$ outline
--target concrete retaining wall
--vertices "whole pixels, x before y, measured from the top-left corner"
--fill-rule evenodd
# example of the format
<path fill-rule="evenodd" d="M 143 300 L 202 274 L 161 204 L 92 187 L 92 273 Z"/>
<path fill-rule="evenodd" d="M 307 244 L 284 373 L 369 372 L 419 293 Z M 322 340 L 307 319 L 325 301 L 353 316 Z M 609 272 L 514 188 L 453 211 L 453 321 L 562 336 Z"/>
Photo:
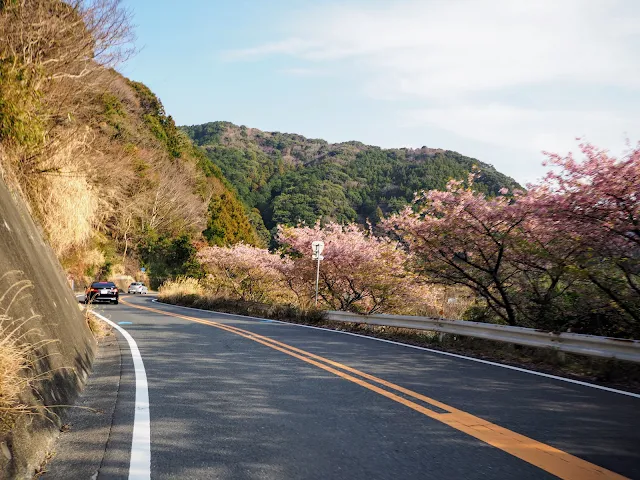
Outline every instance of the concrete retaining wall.
<path fill-rule="evenodd" d="M 33 222 L 24 202 L 8 190 L 4 182 L 0 179 L 0 315 L 6 315 L 4 322 L 16 325 L 25 322 L 20 331 L 26 332 L 25 341 L 35 344 L 41 342 L 33 352 L 34 365 L 30 373 L 35 379 L 32 390 L 24 392 L 22 402 L 34 408 L 33 414 L 19 417 L 10 425 L 0 429 L 0 478 L 31 478 L 44 459 L 54 435 L 61 426 L 62 405 L 71 405 L 85 382 L 93 360 L 95 342 L 80 310 L 60 265 L 51 249 L 44 241 L 40 230 Z"/>

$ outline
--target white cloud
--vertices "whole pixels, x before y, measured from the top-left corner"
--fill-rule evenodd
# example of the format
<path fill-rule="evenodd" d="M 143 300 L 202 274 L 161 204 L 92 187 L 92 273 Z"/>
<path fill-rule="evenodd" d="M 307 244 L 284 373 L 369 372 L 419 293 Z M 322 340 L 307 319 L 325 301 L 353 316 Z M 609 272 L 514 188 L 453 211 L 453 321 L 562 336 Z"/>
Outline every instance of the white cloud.
<path fill-rule="evenodd" d="M 567 90 L 589 87 L 592 92 L 603 86 L 599 104 L 608 103 L 604 88 L 623 90 L 629 95 L 637 95 L 640 84 L 640 4 L 634 0 L 422 0 L 384 3 L 370 0 L 366 2 L 314 6 L 286 20 L 282 40 L 230 53 L 231 57 L 244 60 L 269 55 L 287 55 L 300 63 L 299 69 L 331 65 L 332 70 L 359 81 L 363 92 L 379 100 L 408 100 L 416 103 L 416 108 L 408 114 L 411 120 L 453 131 L 460 136 L 508 147 L 515 145 L 537 150 L 575 147 L 575 136 L 611 141 L 637 134 L 639 125 L 637 109 L 626 107 L 620 96 L 604 109 L 589 106 L 592 99 L 568 95 L 561 107 L 548 100 L 531 101 L 541 90 L 561 86 Z"/>
<path fill-rule="evenodd" d="M 286 68 L 280 71 L 288 75 L 302 77 L 309 77 L 328 76 L 329 72 L 326 70 L 318 68 L 298 67 L 294 67 L 292 68 Z"/>
<path fill-rule="evenodd" d="M 433 0 L 412 2 L 395 2 L 382 8 L 348 5 L 314 9 L 298 16 L 291 29 L 294 34 L 290 38 L 231 53 L 238 59 L 273 54 L 287 54 L 311 61 L 327 61 L 341 59 L 355 59 L 392 81 L 392 87 L 411 95 L 431 97 L 556 80 L 640 87 L 640 64 L 637 60 L 640 40 L 640 11 L 633 6 L 634 1 L 598 0 L 541 0 L 534 2 L 521 2 L 510 0 Z M 627 4 L 635 9 L 631 12 L 624 9 Z"/>
<path fill-rule="evenodd" d="M 576 149 L 576 137 L 618 151 L 624 150 L 627 135 L 635 134 L 640 131 L 640 118 L 623 115 L 608 111 L 535 110 L 494 104 L 480 107 L 470 106 L 416 110 L 409 111 L 407 117 L 416 124 L 432 125 L 472 139 L 497 145 L 540 152 L 544 150 L 563 154 Z"/>
<path fill-rule="evenodd" d="M 287 54 L 294 55 L 311 48 L 319 46 L 311 42 L 295 38 L 291 38 L 282 41 L 272 42 L 245 49 L 227 51 L 223 56 L 228 60 L 239 60 L 264 56 L 274 54 Z"/>

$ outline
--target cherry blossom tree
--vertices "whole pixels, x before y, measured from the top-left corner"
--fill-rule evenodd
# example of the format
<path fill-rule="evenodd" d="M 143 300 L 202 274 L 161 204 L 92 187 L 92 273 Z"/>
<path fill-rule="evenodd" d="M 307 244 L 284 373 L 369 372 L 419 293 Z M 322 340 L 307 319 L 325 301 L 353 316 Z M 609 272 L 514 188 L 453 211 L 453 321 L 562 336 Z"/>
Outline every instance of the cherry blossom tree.
<path fill-rule="evenodd" d="M 271 253 L 267 250 L 240 243 L 230 247 L 223 247 L 211 246 L 203 248 L 197 255 L 198 259 L 203 265 L 207 274 L 209 287 L 213 287 L 214 293 L 243 300 L 261 302 L 284 301 L 282 291 L 283 278 L 281 270 L 281 264 L 288 262 L 277 254 Z"/>
<path fill-rule="evenodd" d="M 349 310 L 369 314 L 383 311 L 388 312 L 397 312 L 416 304 L 420 299 L 416 294 L 417 278 L 405 269 L 408 257 L 399 244 L 387 238 L 377 237 L 355 225 L 342 225 L 331 223 L 323 227 L 317 224 L 313 227 L 279 227 L 278 240 L 290 255 L 298 279 L 296 283 L 300 291 L 306 290 L 308 297 L 312 298 L 315 283 L 316 263 L 311 257 L 311 245 L 314 240 L 321 240 L 325 244 L 320 272 L 319 295 L 323 303 L 332 309 Z"/>
<path fill-rule="evenodd" d="M 504 188 L 497 197 L 489 197 L 472 189 L 476 173 L 471 173 L 466 182 L 451 180 L 446 190 L 425 192 L 417 196 L 413 205 L 383 222 L 383 227 L 399 235 L 414 255 L 416 270 L 433 282 L 448 285 L 465 285 L 485 300 L 489 308 L 507 324 L 533 326 L 551 329 L 556 328 L 556 303 L 572 283 L 569 277 L 570 265 L 577 249 L 573 243 L 567 242 L 561 231 L 541 222 L 537 214 L 539 208 L 535 197 L 520 191 L 510 193 Z"/>
<path fill-rule="evenodd" d="M 500 196 L 490 197 L 473 190 L 473 173 L 466 182 L 451 181 L 445 191 L 430 191 L 418 195 L 413 205 L 383 222 L 383 227 L 396 233 L 414 255 L 416 270 L 436 283 L 464 285 L 474 290 L 502 320 L 511 325 L 524 325 L 553 330 L 570 328 L 585 331 L 612 332 L 616 334 L 633 335 L 640 327 L 640 149 L 633 150 L 622 159 L 616 159 L 590 145 L 580 145 L 585 160 L 577 161 L 571 156 L 548 155 L 555 168 L 540 185 L 530 185 L 528 192 L 509 192 L 503 189 Z M 593 318 L 600 324 L 594 327 Z"/>
<path fill-rule="evenodd" d="M 640 144 L 630 151 L 622 158 L 613 157 L 606 151 L 589 144 L 581 144 L 580 149 L 584 159 L 578 162 L 571 154 L 564 157 L 556 154 L 548 154 L 549 162 L 554 168 L 547 175 L 542 183 L 532 189 L 542 222 L 559 225 L 575 243 L 581 246 L 581 251 L 574 264 L 578 274 L 590 281 L 619 308 L 624 311 L 637 328 L 640 321 Z"/>
<path fill-rule="evenodd" d="M 526 219 L 528 212 L 520 209 L 506 196 L 491 198 L 473 190 L 474 174 L 470 174 L 467 182 L 453 180 L 449 182 L 445 191 L 431 191 L 418 194 L 413 205 L 382 222 L 382 227 L 399 235 L 414 255 L 416 270 L 432 281 L 445 284 L 466 286 L 485 299 L 490 308 L 511 326 L 517 324 L 517 315 L 513 292 L 518 271 L 508 260 L 507 255 L 515 242 L 520 227 Z"/>
<path fill-rule="evenodd" d="M 581 144 L 580 149 L 585 158 L 581 161 L 576 161 L 572 154 L 562 157 L 556 154 L 547 153 L 548 163 L 558 168 L 548 172 L 543 183 L 535 188 L 547 195 L 548 200 L 547 204 L 557 215 L 599 230 L 594 235 L 600 237 L 605 231 L 609 237 L 618 237 L 626 244 L 631 244 L 640 247 L 640 145 L 628 152 L 621 160 L 609 155 L 607 151 L 598 148 L 590 144 Z M 592 235 L 591 231 L 586 230 L 582 233 Z"/>

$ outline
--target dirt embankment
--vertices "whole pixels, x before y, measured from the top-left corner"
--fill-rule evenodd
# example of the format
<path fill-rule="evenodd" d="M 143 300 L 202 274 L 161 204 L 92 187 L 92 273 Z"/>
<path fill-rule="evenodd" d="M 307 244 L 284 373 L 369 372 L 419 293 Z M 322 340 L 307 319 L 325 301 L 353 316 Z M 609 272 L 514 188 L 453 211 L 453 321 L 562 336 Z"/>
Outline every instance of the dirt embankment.
<path fill-rule="evenodd" d="M 66 405 L 72 404 L 85 381 L 93 360 L 95 342 L 57 259 L 34 223 L 23 201 L 9 192 L 4 182 L 0 179 L 0 478 L 30 478 L 46 457 L 51 440 L 61 425 L 60 416 Z"/>

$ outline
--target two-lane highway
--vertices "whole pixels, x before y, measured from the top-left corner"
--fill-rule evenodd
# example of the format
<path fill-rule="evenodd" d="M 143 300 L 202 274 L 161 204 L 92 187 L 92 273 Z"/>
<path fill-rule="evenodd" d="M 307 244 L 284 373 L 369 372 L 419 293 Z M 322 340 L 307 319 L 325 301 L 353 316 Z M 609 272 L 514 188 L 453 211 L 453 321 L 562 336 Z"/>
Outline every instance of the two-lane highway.
<path fill-rule="evenodd" d="M 149 297 L 125 297 L 121 305 L 100 307 L 99 311 L 129 333 L 137 343 L 148 381 L 151 443 L 150 476 L 155 479 L 334 479 L 569 478 L 573 479 L 640 478 L 640 398 L 460 358 L 358 336 L 264 320 L 206 312 L 154 303 Z M 98 478 L 128 477 L 135 403 L 135 379 L 128 341 L 120 339 L 123 360 L 122 379 L 112 433 Z"/>

